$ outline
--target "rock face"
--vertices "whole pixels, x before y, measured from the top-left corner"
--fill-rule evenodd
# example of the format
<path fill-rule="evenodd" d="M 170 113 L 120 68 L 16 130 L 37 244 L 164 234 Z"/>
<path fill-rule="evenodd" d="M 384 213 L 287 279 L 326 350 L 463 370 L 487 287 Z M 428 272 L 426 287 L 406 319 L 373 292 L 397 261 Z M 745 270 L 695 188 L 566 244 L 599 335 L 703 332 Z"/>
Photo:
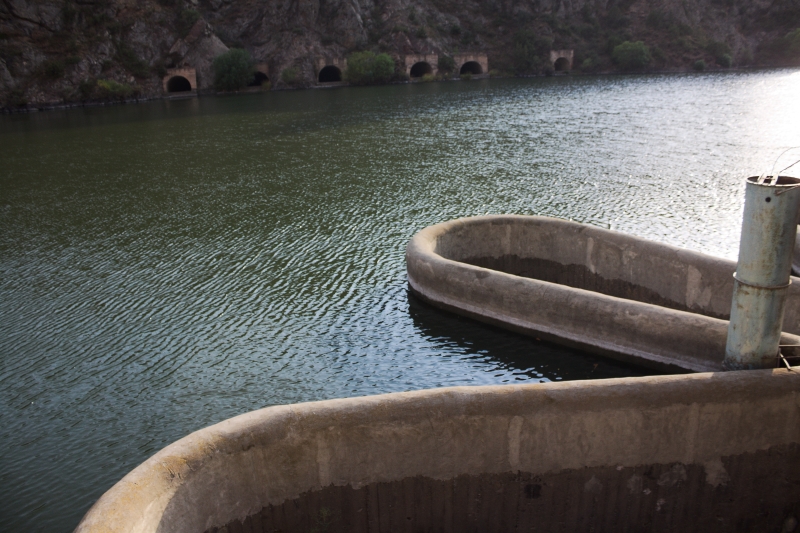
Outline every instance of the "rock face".
<path fill-rule="evenodd" d="M 618 68 L 612 59 L 614 47 L 624 41 L 643 41 L 650 49 L 652 59 L 647 67 L 662 70 L 685 70 L 702 59 L 710 66 L 790 64 L 800 61 L 800 31 L 800 4 L 795 0 L 471 0 L 113 0 L 0 0 L 0 107 L 12 108 L 20 106 L 163 94 L 161 79 L 167 68 L 190 66 L 196 69 L 199 91 L 213 90 L 212 59 L 233 47 L 244 47 L 257 63 L 268 63 L 273 86 L 307 86 L 317 82 L 316 62 L 319 57 L 343 58 L 360 49 L 388 53 L 401 65 L 405 54 L 435 54 L 447 56 L 472 52 L 487 53 L 491 68 L 506 75 L 543 73 L 553 68 L 548 59 L 550 49 L 574 49 L 574 67 L 586 71 L 606 71 Z M 279 75 L 290 68 L 295 76 Z"/>

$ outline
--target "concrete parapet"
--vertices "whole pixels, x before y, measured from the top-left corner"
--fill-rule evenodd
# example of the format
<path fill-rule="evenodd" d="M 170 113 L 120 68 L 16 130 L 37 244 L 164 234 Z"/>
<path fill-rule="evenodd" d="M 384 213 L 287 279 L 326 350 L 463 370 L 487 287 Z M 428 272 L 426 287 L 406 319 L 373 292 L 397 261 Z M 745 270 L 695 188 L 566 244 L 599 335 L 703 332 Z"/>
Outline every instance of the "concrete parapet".
<path fill-rule="evenodd" d="M 457 73 L 463 74 L 467 72 L 479 75 L 484 74 L 488 74 L 489 70 L 488 58 L 486 54 L 482 54 L 457 54 L 453 56 Z M 476 64 L 480 67 L 479 72 L 475 72 L 474 64 Z"/>
<path fill-rule="evenodd" d="M 185 85 L 184 80 L 188 83 L 189 91 L 196 92 L 197 88 L 197 78 L 195 69 L 190 67 L 181 67 L 183 68 L 168 69 L 166 74 L 162 80 L 163 89 L 165 93 L 180 92 L 189 92 L 182 89 Z"/>
<path fill-rule="evenodd" d="M 525 531 L 777 531 L 800 512 L 796 489 L 800 478 L 800 373 L 781 369 L 523 385 L 448 388 L 272 407 L 242 415 L 194 433 L 163 449 L 123 478 L 97 501 L 75 530 L 80 533 L 247 531 L 478 531 L 490 533 Z"/>
<path fill-rule="evenodd" d="M 586 225 L 547 217 L 502 215 L 460 219 L 425 228 L 410 240 L 406 254 L 409 285 L 414 293 L 435 306 L 499 326 L 663 371 L 719 371 L 724 356 L 736 264 L 730 261 Z M 800 345 L 800 285 L 794 283 L 789 289 L 783 327 L 783 344 Z"/>

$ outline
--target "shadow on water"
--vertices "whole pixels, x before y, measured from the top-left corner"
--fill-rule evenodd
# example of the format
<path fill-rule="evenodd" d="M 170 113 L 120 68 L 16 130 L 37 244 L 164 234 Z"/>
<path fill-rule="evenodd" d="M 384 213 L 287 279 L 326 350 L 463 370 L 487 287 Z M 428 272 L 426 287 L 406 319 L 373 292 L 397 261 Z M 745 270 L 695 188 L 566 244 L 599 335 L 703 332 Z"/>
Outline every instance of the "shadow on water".
<path fill-rule="evenodd" d="M 415 328 L 421 336 L 426 337 L 433 343 L 446 346 L 449 353 L 460 352 L 468 358 L 473 358 L 483 363 L 492 362 L 496 365 L 489 372 L 501 370 L 514 376 L 516 381 L 538 380 L 542 382 L 568 380 L 597 379 L 659 375 L 657 371 L 620 363 L 612 359 L 568 348 L 489 325 L 436 308 L 426 303 L 408 291 L 409 312 Z"/>

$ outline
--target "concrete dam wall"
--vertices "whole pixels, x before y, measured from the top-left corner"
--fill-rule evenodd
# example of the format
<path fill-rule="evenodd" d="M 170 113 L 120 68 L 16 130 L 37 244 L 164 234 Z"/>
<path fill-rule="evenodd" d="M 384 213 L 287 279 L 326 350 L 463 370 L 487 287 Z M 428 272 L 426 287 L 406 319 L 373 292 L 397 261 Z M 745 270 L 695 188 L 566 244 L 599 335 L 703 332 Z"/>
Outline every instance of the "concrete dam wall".
<path fill-rule="evenodd" d="M 737 263 L 595 227 L 547 217 L 504 215 L 460 219 L 424 228 L 409 242 L 406 255 L 410 289 L 417 295 L 436 306 L 506 328 L 664 371 L 719 371 L 724 356 L 736 264 Z M 800 344 L 800 285 L 791 285 L 787 300 L 782 344 Z"/>
<path fill-rule="evenodd" d="M 81 533 L 247 531 L 409 532 L 618 531 L 777 531 L 800 514 L 800 373 L 786 370 L 747 371 L 509 386 L 461 387 L 273 407 L 243 415 L 196 432 L 169 446 L 131 472 L 97 502 L 76 530 Z"/>

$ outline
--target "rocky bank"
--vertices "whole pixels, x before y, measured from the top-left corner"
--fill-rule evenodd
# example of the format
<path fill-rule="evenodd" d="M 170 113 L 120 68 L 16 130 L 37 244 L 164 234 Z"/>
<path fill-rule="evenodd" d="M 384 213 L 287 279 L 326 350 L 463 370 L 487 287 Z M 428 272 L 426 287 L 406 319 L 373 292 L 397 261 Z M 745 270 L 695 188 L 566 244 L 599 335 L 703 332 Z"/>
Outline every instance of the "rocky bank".
<path fill-rule="evenodd" d="M 398 64 L 398 79 L 403 79 L 401 64 L 405 54 L 430 53 L 450 56 L 461 53 L 478 52 L 488 54 L 490 68 L 499 75 L 547 74 L 552 68 L 547 59 L 549 49 L 575 49 L 574 69 L 588 73 L 618 70 L 611 56 L 614 47 L 624 41 L 642 41 L 651 49 L 652 59 L 647 68 L 659 70 L 686 70 L 703 60 L 709 68 L 800 64 L 800 60 L 800 0 L 0 0 L 0 107 L 9 108 L 131 97 L 153 97 L 163 94 L 162 79 L 167 69 L 187 65 L 196 68 L 198 91 L 213 91 L 212 60 L 234 46 L 246 49 L 256 62 L 268 65 L 272 87 L 309 86 L 317 82 L 317 58 L 343 58 L 359 50 L 389 53 Z M 295 76 L 280 76 L 289 68 Z"/>

